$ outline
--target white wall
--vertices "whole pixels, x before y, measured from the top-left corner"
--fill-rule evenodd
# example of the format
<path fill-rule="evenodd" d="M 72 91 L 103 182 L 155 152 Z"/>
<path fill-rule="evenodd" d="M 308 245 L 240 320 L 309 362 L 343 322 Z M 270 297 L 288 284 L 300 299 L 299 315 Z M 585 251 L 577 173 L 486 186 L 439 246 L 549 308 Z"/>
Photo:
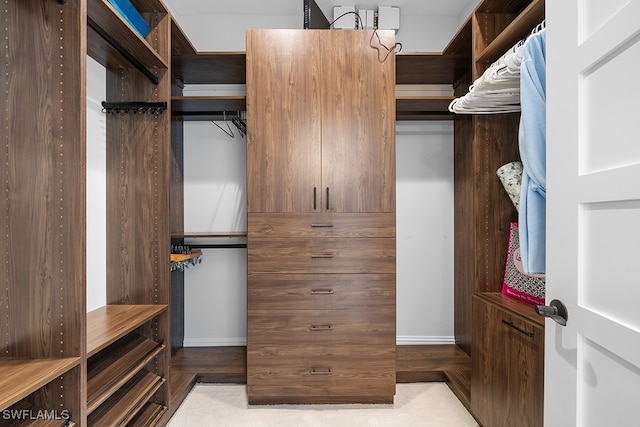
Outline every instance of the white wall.
<path fill-rule="evenodd" d="M 106 92 L 106 69 L 94 60 L 88 56 L 87 61 L 87 130 L 86 163 L 86 232 L 87 236 L 86 255 L 87 290 L 87 311 L 106 305 L 106 119 L 102 109 L 101 102 L 105 100 Z"/>
<path fill-rule="evenodd" d="M 397 159 L 397 205 L 397 340 L 398 344 L 453 343 L 453 136 L 453 122 L 398 122 L 396 127 Z"/>
<path fill-rule="evenodd" d="M 224 15 L 220 16 L 196 15 L 180 16 L 180 25 L 198 51 L 246 51 L 246 45 L 245 30 L 251 28 L 255 29 L 278 28 L 302 28 L 303 19 L 302 15 L 271 16 L 257 15 Z M 402 43 L 402 52 L 437 52 L 442 51 L 459 27 L 459 17 L 443 16 L 418 16 L 402 15 L 401 20 L 401 27 L 396 36 L 396 41 Z M 207 31 L 194 30 L 206 27 Z"/>

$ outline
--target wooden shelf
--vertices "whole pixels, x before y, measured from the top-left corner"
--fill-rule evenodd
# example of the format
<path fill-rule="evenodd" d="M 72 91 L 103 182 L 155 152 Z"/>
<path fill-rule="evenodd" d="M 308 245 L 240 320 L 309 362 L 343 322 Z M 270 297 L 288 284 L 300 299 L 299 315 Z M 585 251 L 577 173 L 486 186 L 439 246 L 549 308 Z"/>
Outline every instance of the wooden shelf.
<path fill-rule="evenodd" d="M 167 411 L 167 407 L 153 403 L 149 403 L 143 407 L 143 408 L 133 420 L 132 418 L 131 425 L 142 426 L 153 426 L 157 424 Z"/>
<path fill-rule="evenodd" d="M 536 314 L 533 305 L 529 304 L 498 292 L 484 292 L 476 294 L 478 298 L 481 298 L 514 314 L 534 323 L 544 326 L 545 320 L 544 318 Z"/>
<path fill-rule="evenodd" d="M 123 66 L 123 54 L 114 49 L 117 45 L 127 55 L 149 70 L 170 68 L 168 61 L 164 58 L 121 17 L 107 0 L 88 0 L 87 5 L 88 37 L 88 52 L 90 56 L 107 68 Z M 146 0 L 135 3 L 142 14 L 157 11 L 163 14 L 167 13 L 161 1 Z"/>
<path fill-rule="evenodd" d="M 132 420 L 154 394 L 164 383 L 165 379 L 158 376 L 147 371 L 142 371 L 137 374 L 88 417 L 87 424 L 94 427 L 121 425 L 125 425 Z"/>
<path fill-rule="evenodd" d="M 247 237 L 247 232 L 183 232 L 185 233 L 175 234 L 170 235 L 173 238 L 240 238 Z"/>
<path fill-rule="evenodd" d="M 448 111 L 448 107 L 455 97 L 451 96 L 396 96 L 396 120 L 452 120 L 454 115 Z"/>
<path fill-rule="evenodd" d="M 172 57 L 171 68 L 172 74 L 186 84 L 246 84 L 246 56 L 245 52 L 218 52 L 196 53 L 195 52 Z"/>
<path fill-rule="evenodd" d="M 8 358 L 0 358 L 0 411 L 5 409 L 24 398 L 65 373 L 80 364 L 81 357 L 73 357 L 71 358 L 47 359 L 30 359 Z"/>
<path fill-rule="evenodd" d="M 172 101 L 172 115 L 181 117 L 186 121 L 224 120 L 223 112 L 227 112 L 227 119 L 229 112 L 238 112 L 246 110 L 246 97 L 242 96 L 195 96 L 185 97 L 173 96 Z M 453 118 L 453 114 L 449 112 L 448 107 L 454 97 L 442 96 L 397 96 L 396 101 L 396 112 L 397 120 L 447 120 Z"/>
<path fill-rule="evenodd" d="M 182 262 L 202 256 L 202 251 L 200 250 L 193 250 L 191 253 L 187 254 L 171 254 L 171 262 L 174 263 Z"/>
<path fill-rule="evenodd" d="M 171 103 L 172 115 L 181 117 L 185 120 L 220 120 L 224 119 L 223 112 L 226 112 L 228 117 L 230 112 L 237 112 L 246 111 L 246 96 L 174 96 Z"/>
<path fill-rule="evenodd" d="M 545 0 L 535 0 L 504 29 L 476 58 L 476 62 L 481 63 L 491 63 L 500 58 L 503 54 L 520 40 L 524 39 L 530 33 L 533 28 L 544 20 L 545 16 Z"/>
<path fill-rule="evenodd" d="M 167 305 L 108 305 L 87 313 L 87 357 L 91 357 L 103 349 L 116 341 L 135 329 L 167 310 Z"/>
<path fill-rule="evenodd" d="M 166 347 L 154 341 L 135 334 L 131 335 L 96 355 L 88 361 L 87 374 L 87 393 L 88 397 L 87 414 L 91 413 L 137 373 Z"/>

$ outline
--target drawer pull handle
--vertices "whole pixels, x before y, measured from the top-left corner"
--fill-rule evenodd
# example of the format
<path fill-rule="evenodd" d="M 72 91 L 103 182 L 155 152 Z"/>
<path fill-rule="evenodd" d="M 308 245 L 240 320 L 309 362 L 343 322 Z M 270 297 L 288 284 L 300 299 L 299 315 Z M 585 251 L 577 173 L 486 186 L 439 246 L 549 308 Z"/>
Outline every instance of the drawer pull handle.
<path fill-rule="evenodd" d="M 329 375 L 333 375 L 333 373 L 330 368 L 328 368 L 324 370 L 319 370 L 315 368 L 313 368 L 311 372 L 311 375 L 323 375 L 327 376 Z"/>
<path fill-rule="evenodd" d="M 515 325 L 513 322 L 505 320 L 502 320 L 503 323 L 512 328 L 516 330 L 529 337 L 533 337 L 534 335 L 534 333 L 533 332 L 529 332 Z"/>
<path fill-rule="evenodd" d="M 314 211 L 317 210 L 317 189 L 315 186 L 313 189 L 313 209 Z"/>
<path fill-rule="evenodd" d="M 312 295 L 323 295 L 332 294 L 334 293 L 333 289 L 312 289 L 311 292 Z"/>
<path fill-rule="evenodd" d="M 332 325 L 312 325 L 310 328 L 310 330 L 314 332 L 327 331 L 331 331 L 333 330 Z"/>
<path fill-rule="evenodd" d="M 326 210 L 328 210 L 330 209 L 329 198 L 329 187 L 327 187 L 326 190 Z"/>
<path fill-rule="evenodd" d="M 330 223 L 325 223 L 327 224 L 321 223 L 314 223 L 310 225 L 312 226 L 310 227 L 315 228 L 333 228 L 334 225 Z"/>
<path fill-rule="evenodd" d="M 334 257 L 334 255 L 332 254 L 312 254 L 311 257 L 313 259 L 329 259 Z"/>

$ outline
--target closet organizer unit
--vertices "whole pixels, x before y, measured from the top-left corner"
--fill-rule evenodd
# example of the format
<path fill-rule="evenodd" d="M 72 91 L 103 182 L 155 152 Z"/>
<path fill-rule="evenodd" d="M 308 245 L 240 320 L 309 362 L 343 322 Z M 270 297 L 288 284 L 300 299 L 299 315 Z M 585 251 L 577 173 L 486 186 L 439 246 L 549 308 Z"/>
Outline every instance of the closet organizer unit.
<path fill-rule="evenodd" d="M 107 306 L 86 313 L 86 287 L 92 284 L 85 272 L 86 234 L 86 162 L 86 61 L 87 53 L 107 69 L 107 101 L 112 102 L 167 103 L 171 92 L 167 74 L 170 42 L 169 14 L 160 0 L 131 0 L 152 30 L 144 39 L 117 13 L 108 0 L 67 1 L 45 0 L 4 0 L 2 7 L 2 108 L 0 137 L 3 147 L 0 168 L 3 184 L 1 200 L 2 267 L 0 387 L 0 410 L 31 409 L 30 417 L 45 413 L 48 418 L 37 425 L 154 425 L 160 422 L 169 403 L 169 355 L 165 347 L 169 339 L 169 209 L 168 204 L 169 114 L 155 109 L 148 114 L 107 114 Z M 12 419 L 13 425 L 28 425 L 30 419 Z"/>
<path fill-rule="evenodd" d="M 473 415 L 483 426 L 542 426 L 543 420 L 544 320 L 535 315 L 533 306 L 501 294 L 510 223 L 517 220 L 517 212 L 495 173 L 500 166 L 519 159 L 518 141 L 519 113 L 503 114 L 456 115 L 454 143 L 455 245 L 455 342 L 471 356 L 472 367 L 470 404 Z M 486 69 L 519 41 L 527 36 L 545 17 L 544 0 L 521 0 L 515 1 L 485 0 L 480 2 L 471 17 L 473 63 L 469 79 L 457 86 L 456 95 L 463 96 L 467 91 L 470 83 L 479 78 Z"/>
<path fill-rule="evenodd" d="M 392 402 L 395 394 L 395 339 L 395 75 L 394 32 L 378 31 L 380 41 L 369 31 L 272 30 L 249 30 L 247 34 L 247 119 L 249 126 L 247 146 L 248 262 L 247 390 L 250 403 Z"/>

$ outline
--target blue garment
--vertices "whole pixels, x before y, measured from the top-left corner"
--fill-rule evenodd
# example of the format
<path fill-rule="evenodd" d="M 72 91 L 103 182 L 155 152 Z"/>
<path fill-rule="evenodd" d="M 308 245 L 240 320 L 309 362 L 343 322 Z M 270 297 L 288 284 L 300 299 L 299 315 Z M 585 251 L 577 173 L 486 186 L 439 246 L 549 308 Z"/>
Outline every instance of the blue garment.
<path fill-rule="evenodd" d="M 522 47 L 523 61 L 521 65 L 521 114 L 519 132 L 519 146 L 523 169 L 519 217 L 519 232 L 523 269 L 526 274 L 545 274 L 546 196 L 546 86 L 545 29 L 529 36 Z"/>

